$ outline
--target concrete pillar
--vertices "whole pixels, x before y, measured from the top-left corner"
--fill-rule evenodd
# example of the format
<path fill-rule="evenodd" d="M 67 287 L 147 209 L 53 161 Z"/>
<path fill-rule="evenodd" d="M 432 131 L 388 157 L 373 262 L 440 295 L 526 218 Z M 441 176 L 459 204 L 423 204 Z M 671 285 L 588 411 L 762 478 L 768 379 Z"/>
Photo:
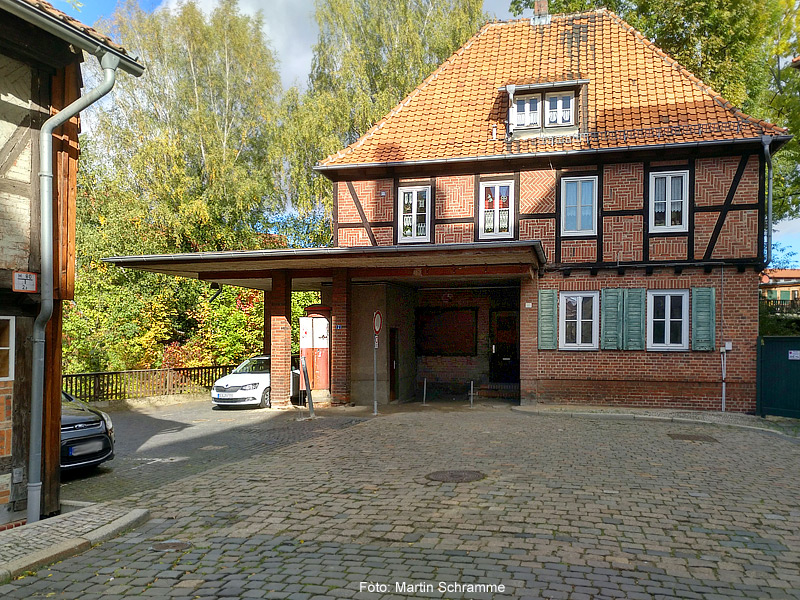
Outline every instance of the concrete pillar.
<path fill-rule="evenodd" d="M 290 370 L 291 360 L 291 278 L 287 271 L 276 271 L 272 277 L 272 291 L 270 295 L 270 312 L 271 396 L 272 408 L 287 408 L 291 406 L 290 394 L 291 388 Z"/>
<path fill-rule="evenodd" d="M 531 277 L 525 277 L 520 283 L 520 403 L 523 405 L 535 403 L 537 398 L 537 387 L 538 337 L 537 333 L 538 325 L 538 307 L 537 300 L 538 280 Z"/>
<path fill-rule="evenodd" d="M 351 382 L 350 371 L 351 367 L 350 354 L 350 284 L 349 273 L 347 269 L 336 269 L 333 276 L 332 292 L 331 353 L 331 395 L 333 403 L 346 403 L 350 401 L 350 386 Z"/>
<path fill-rule="evenodd" d="M 271 293 L 268 291 L 264 291 L 264 309 L 263 332 L 263 355 L 269 355 L 271 351 Z"/>

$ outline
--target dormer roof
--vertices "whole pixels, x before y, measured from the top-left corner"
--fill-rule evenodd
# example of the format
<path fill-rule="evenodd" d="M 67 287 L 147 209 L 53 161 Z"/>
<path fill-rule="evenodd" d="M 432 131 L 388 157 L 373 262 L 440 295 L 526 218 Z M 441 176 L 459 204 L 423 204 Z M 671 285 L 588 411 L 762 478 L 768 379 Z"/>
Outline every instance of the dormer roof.
<path fill-rule="evenodd" d="M 354 144 L 322 160 L 316 168 L 324 172 L 353 167 L 383 166 L 413 162 L 445 162 L 509 158 L 552 151 L 564 152 L 595 149 L 624 149 L 652 145 L 721 142 L 761 138 L 762 134 L 783 136 L 787 130 L 743 113 L 675 61 L 617 15 L 605 9 L 551 17 L 549 24 L 533 24 L 528 18 L 487 24 Z M 519 139 L 507 139 L 508 84 L 523 87 L 562 82 L 581 82 L 585 87 L 585 124 L 577 134 Z"/>

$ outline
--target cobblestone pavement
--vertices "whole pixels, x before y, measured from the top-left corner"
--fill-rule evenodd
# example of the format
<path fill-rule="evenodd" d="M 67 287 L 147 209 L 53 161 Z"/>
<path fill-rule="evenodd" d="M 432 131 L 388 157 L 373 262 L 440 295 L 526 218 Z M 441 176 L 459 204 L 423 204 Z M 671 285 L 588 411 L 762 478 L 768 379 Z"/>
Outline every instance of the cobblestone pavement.
<path fill-rule="evenodd" d="M 117 503 L 148 507 L 156 518 L 137 530 L 0 588 L 0 598 L 122 598 L 142 596 L 161 598 L 492 598 L 800 598 L 800 443 L 755 431 L 714 425 L 518 414 L 507 409 L 463 409 L 444 412 L 432 408 L 391 414 L 133 495 Z M 425 478 L 431 471 L 474 468 L 487 476 L 473 483 L 439 483 Z M 162 551 L 154 544 L 171 539 L 192 544 L 184 550 Z M 397 592 L 396 583 L 432 587 L 430 592 Z M 486 585 L 485 591 L 460 591 L 455 585 Z M 383 586 L 373 593 L 360 591 L 363 581 Z M 455 591 L 438 592 L 440 581 Z M 673 436 L 708 436 L 691 441 Z"/>
<path fill-rule="evenodd" d="M 136 492 L 157 488 L 181 478 L 201 473 L 221 465 L 264 454 L 285 446 L 326 433 L 332 429 L 347 427 L 360 420 L 346 415 L 311 421 L 298 421 L 307 411 L 227 410 L 214 410 L 209 400 L 167 406 L 126 410 L 108 410 L 113 419 L 116 435 L 115 458 L 95 469 L 63 473 L 61 499 L 98 502 L 122 498 Z"/>

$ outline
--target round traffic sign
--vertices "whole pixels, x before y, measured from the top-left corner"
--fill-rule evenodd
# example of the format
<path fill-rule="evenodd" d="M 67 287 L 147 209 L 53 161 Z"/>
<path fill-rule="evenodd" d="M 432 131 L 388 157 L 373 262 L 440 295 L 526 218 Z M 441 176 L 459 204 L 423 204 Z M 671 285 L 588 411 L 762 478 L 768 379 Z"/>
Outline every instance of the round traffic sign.
<path fill-rule="evenodd" d="M 382 315 L 380 311 L 376 310 L 373 317 L 373 327 L 375 335 L 377 335 L 380 333 L 382 326 Z"/>

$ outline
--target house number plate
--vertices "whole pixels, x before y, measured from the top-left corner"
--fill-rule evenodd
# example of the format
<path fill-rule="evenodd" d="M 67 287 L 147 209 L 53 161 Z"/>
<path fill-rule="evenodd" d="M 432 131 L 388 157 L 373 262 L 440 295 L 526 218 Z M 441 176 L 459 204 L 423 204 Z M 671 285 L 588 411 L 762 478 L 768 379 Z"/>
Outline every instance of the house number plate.
<path fill-rule="evenodd" d="M 793 361 L 800 361 L 800 350 L 789 350 L 788 353 L 788 360 Z"/>

